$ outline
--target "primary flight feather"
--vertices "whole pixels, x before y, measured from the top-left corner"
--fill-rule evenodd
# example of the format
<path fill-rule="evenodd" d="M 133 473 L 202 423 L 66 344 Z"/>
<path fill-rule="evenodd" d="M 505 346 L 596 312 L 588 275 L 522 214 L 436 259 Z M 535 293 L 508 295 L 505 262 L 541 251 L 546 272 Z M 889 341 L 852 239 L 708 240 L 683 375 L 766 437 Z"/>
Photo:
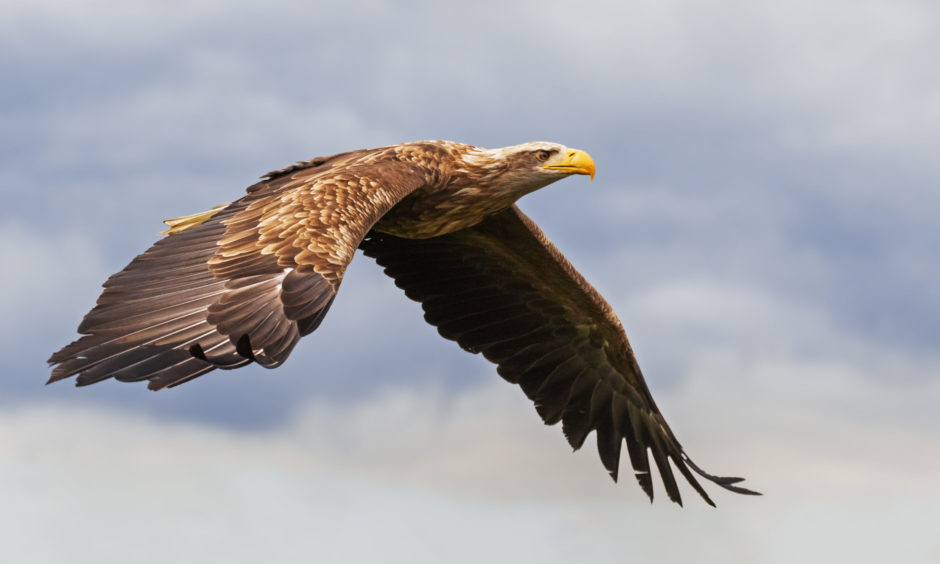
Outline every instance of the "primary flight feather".
<path fill-rule="evenodd" d="M 283 363 L 300 338 L 316 330 L 328 311 L 357 248 L 376 260 L 411 299 L 421 302 L 428 322 L 467 351 L 483 354 L 506 380 L 519 384 L 547 425 L 561 422 L 564 435 L 576 450 L 594 430 L 601 461 L 616 481 L 623 442 L 638 482 L 652 500 L 651 454 L 670 499 L 682 504 L 673 466 L 709 504 L 714 504 L 691 471 L 737 494 L 756 493 L 736 485 L 741 479 L 710 476 L 689 459 L 653 401 L 621 324 L 607 303 L 515 204 L 519 197 L 572 174 L 594 175 L 595 166 L 589 154 L 553 143 L 538 142 L 491 150 L 445 141 L 426 141 L 350 152 L 303 162 L 269 173 L 240 199 L 205 212 L 167 221 L 167 235 L 104 284 L 104 291 L 78 328 L 81 337 L 51 356 L 52 382 L 75 376 L 79 386 L 111 378 L 123 381 L 148 381 L 151 389 L 176 386 L 213 370 L 236 368 L 254 362 L 271 369 Z"/>

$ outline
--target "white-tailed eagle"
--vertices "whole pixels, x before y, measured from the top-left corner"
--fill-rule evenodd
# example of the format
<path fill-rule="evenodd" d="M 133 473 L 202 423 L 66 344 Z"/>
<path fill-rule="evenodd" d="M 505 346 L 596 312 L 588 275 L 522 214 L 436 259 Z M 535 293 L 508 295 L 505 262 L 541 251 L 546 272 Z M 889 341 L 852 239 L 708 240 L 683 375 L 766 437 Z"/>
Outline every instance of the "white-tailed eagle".
<path fill-rule="evenodd" d="M 692 463 L 655 405 L 621 325 L 609 305 L 514 203 L 522 196 L 572 174 L 594 175 L 595 166 L 589 154 L 553 143 L 537 142 L 492 150 L 445 141 L 407 143 L 313 159 L 268 174 L 240 199 L 203 213 L 167 221 L 169 234 L 105 282 L 103 293 L 77 329 L 83 336 L 51 356 L 52 382 L 75 376 L 80 387 L 110 378 L 122 381 L 148 381 L 151 389 L 176 386 L 217 368 L 232 369 L 254 362 L 271 369 L 283 363 L 300 338 L 316 330 L 327 313 L 357 248 L 376 260 L 411 299 L 421 302 L 427 321 L 438 328 L 441 335 L 496 364 L 499 375 L 522 388 L 546 424 L 560 423 L 570 445 L 578 450 L 593 429 L 602 463 L 615 480 L 624 441 L 637 480 L 652 501 L 651 453 L 670 499 L 682 503 L 670 462 L 709 504 L 714 504 L 691 471 L 737 494 L 756 493 L 736 485 L 741 479 L 712 476 Z"/>

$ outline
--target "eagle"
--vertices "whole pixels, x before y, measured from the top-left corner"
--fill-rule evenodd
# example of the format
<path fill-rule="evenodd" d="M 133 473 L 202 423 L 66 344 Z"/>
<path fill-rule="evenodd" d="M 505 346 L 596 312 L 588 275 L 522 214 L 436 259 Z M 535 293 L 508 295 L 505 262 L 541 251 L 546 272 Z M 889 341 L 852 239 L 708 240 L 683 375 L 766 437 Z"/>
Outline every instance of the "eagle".
<path fill-rule="evenodd" d="M 498 375 L 522 388 L 547 426 L 560 422 L 567 441 L 577 451 L 593 430 L 601 463 L 616 482 L 623 443 L 639 485 L 653 501 L 651 455 L 670 500 L 683 503 L 671 464 L 709 505 L 715 505 L 694 474 L 738 494 L 758 494 L 738 485 L 742 478 L 719 477 L 705 472 L 688 457 L 653 400 L 623 328 L 610 306 L 515 203 L 520 197 L 573 174 L 595 176 L 595 165 L 588 153 L 551 142 L 532 142 L 493 150 L 449 141 L 421 141 L 319 157 L 268 173 L 239 199 L 204 212 L 166 221 L 165 236 L 107 280 L 96 304 L 77 327 L 81 337 L 52 355 L 50 383 L 74 376 L 79 387 L 111 378 L 123 382 L 148 381 L 152 390 L 178 386 L 215 369 L 232 369 L 255 363 L 267 368 L 280 367 L 300 339 L 316 330 L 329 310 L 357 248 L 377 262 L 410 299 L 421 302 L 425 318 L 444 337 L 496 364 Z"/>

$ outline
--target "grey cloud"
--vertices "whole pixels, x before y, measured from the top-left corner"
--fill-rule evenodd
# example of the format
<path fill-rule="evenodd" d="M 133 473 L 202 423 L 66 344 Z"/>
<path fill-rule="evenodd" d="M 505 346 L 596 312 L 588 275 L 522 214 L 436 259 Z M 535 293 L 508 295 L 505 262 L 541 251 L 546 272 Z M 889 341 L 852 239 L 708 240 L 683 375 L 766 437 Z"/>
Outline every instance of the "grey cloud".
<path fill-rule="evenodd" d="M 935 10 L 931 3 L 792 3 L 771 9 L 734 3 L 582 3 L 577 10 L 561 2 L 489 3 L 462 12 L 440 4 L 374 2 L 356 5 L 214 3 L 62 5 L 57 11 L 17 1 L 0 24 L 0 64 L 9 85 L 0 95 L 4 124 L 0 168 L 6 206 L 0 211 L 3 233 L 15 233 L 16 242 L 3 253 L 23 263 L 38 252 L 43 261 L 10 272 L 3 300 L 6 366 L 13 375 L 4 403 L 40 396 L 86 402 L 123 403 L 161 414 L 250 426 L 275 423 L 288 407 L 308 396 L 347 397 L 401 384 L 435 382 L 460 390 L 496 376 L 490 366 L 443 341 L 370 261 L 357 258 L 328 322 L 276 373 L 253 369 L 207 377 L 176 391 L 156 395 L 111 384 L 75 392 L 65 385 L 43 388 L 43 358 L 66 341 L 107 274 L 118 269 L 153 240 L 162 220 L 236 198 L 260 173 L 317 154 L 419 138 L 448 138 L 494 146 L 540 137 L 590 150 L 601 171 L 591 186 L 568 181 L 526 198 L 521 204 L 611 301 L 624 320 L 655 388 L 696 379 L 691 352 L 716 340 L 713 324 L 700 329 L 680 311 L 652 313 L 642 303 L 699 280 L 707 288 L 732 288 L 731 296 L 717 291 L 742 324 L 761 324 L 761 310 L 740 313 L 752 296 L 815 311 L 831 328 L 816 344 L 830 356 L 845 354 L 843 339 L 887 344 L 899 354 L 924 355 L 936 351 L 940 305 L 932 288 L 940 270 L 935 252 L 939 173 L 929 148 L 936 146 Z M 759 348 L 757 333 L 724 335 Z M 365 350 L 348 350 L 355 334 L 368 344 Z M 924 372 L 903 378 L 934 380 L 934 373 Z M 658 323 L 657 314 L 686 321 Z M 77 242 L 57 253 L 61 241 Z"/>
<path fill-rule="evenodd" d="M 95 3 L 6 3 L 0 25 L 0 120 L 1 257 L 3 388 L 0 396 L 2 529 L 18 531 L 0 549 L 9 561 L 229 559 L 424 560 L 504 559 L 754 562 L 937 560 L 938 388 L 938 186 L 937 7 L 930 2 L 839 2 L 762 6 L 728 2 L 479 3 L 462 11 L 440 3 Z M 357 256 L 330 317 L 277 372 L 254 368 L 213 374 L 157 395 L 137 386 L 108 383 L 78 390 L 64 384 L 44 388 L 46 356 L 67 341 L 105 278 L 153 241 L 162 220 L 236 198 L 261 173 L 312 155 L 420 138 L 448 138 L 495 147 L 543 137 L 591 151 L 600 171 L 593 185 L 566 180 L 521 202 L 621 315 L 658 402 L 691 456 L 710 471 L 741 474 L 766 497 L 754 500 L 720 495 L 716 512 L 691 499 L 681 512 L 661 500 L 650 506 L 628 477 L 611 485 L 590 446 L 571 456 L 559 429 L 544 427 L 519 390 L 499 381 L 492 366 L 441 338 L 373 263 Z M 467 542 L 468 529 L 489 542 Z"/>

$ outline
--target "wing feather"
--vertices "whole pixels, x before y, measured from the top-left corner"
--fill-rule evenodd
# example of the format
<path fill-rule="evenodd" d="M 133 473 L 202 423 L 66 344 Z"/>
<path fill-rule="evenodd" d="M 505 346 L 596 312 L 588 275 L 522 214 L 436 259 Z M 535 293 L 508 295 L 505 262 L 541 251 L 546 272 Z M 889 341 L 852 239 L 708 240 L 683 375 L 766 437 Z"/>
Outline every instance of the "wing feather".
<path fill-rule="evenodd" d="M 245 198 L 170 226 L 170 233 L 108 280 L 96 306 L 84 318 L 79 328 L 82 337 L 53 354 L 49 361 L 53 366 L 51 382 L 77 375 L 77 385 L 86 385 L 110 378 L 126 381 L 148 380 L 152 389 L 178 385 L 217 368 L 235 368 L 254 361 L 270 369 L 283 363 L 301 337 L 318 328 L 335 297 L 346 268 L 363 236 L 395 203 L 425 183 L 424 175 L 408 164 L 394 159 L 393 147 L 317 159 L 268 174 L 266 179 L 249 188 Z"/>
<path fill-rule="evenodd" d="M 524 214 L 514 207 L 490 217 L 472 228 L 429 239 L 404 239 L 373 231 L 359 245 L 367 255 L 375 258 L 407 296 L 422 303 L 426 320 L 437 327 L 441 334 L 471 352 L 479 352 L 498 365 L 498 373 L 508 381 L 519 384 L 546 424 L 562 423 L 562 431 L 573 448 L 578 449 L 594 430 L 600 459 L 612 478 L 617 479 L 622 445 L 625 440 L 630 461 L 639 484 L 652 501 L 653 494 L 649 458 L 651 452 L 670 500 L 682 503 L 670 462 L 709 504 L 714 504 L 689 469 L 722 487 L 741 493 L 756 493 L 730 484 L 738 480 L 714 477 L 700 470 L 687 456 L 652 399 L 620 322 L 607 304 Z"/>

